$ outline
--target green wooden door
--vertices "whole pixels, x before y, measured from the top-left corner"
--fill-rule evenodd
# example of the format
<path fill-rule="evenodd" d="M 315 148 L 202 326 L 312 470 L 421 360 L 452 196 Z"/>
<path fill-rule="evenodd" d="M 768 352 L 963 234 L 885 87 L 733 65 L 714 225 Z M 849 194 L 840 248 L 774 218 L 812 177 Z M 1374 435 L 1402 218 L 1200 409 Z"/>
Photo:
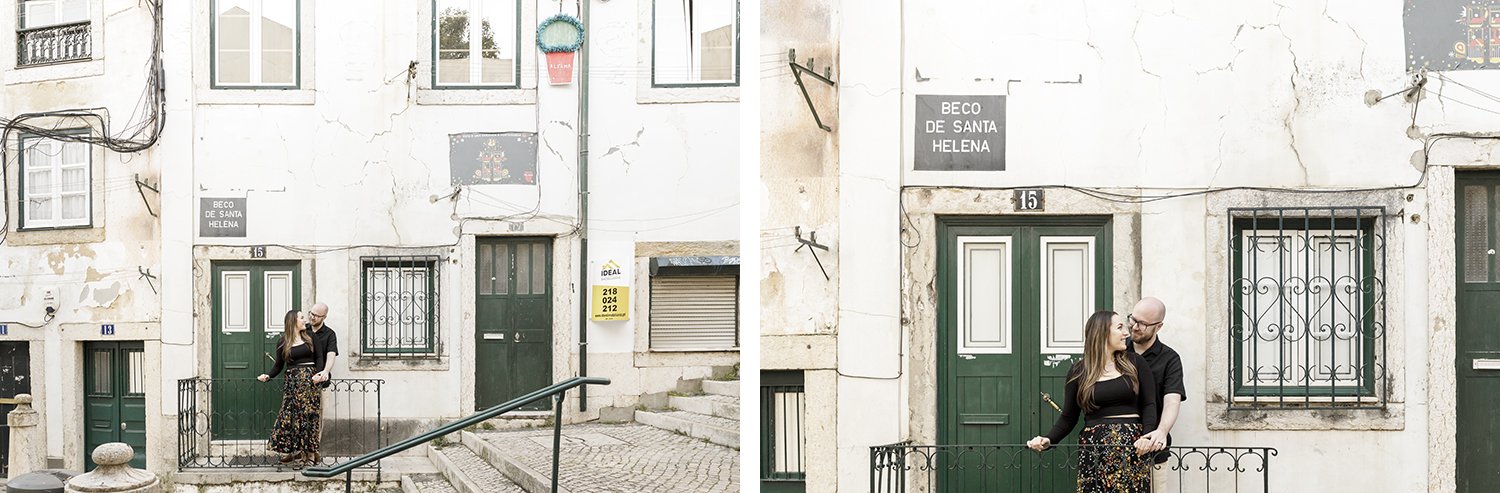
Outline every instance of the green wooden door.
<path fill-rule="evenodd" d="M 1045 393 L 1061 406 L 1065 374 L 1070 365 L 1082 357 L 1082 324 L 1093 311 L 1107 308 L 1111 300 L 1109 219 L 1105 217 L 1029 218 L 965 218 L 943 218 L 939 224 L 939 329 L 938 390 L 939 445 L 1017 445 L 1048 430 L 1059 414 L 1040 397 Z M 1075 491 L 1076 481 L 1065 457 L 1056 451 L 1042 457 L 1011 447 L 995 452 L 980 450 L 941 456 L 939 484 L 942 491 Z"/>
<path fill-rule="evenodd" d="M 143 342 L 138 341 L 118 342 L 106 341 L 84 343 L 85 461 L 86 469 L 91 470 L 98 466 L 92 461 L 92 450 L 105 443 L 122 442 L 134 448 L 135 455 L 131 463 L 133 467 L 144 469 L 146 452 L 144 350 Z"/>
<path fill-rule="evenodd" d="M 211 431 L 214 440 L 245 439 L 267 439 L 281 402 L 281 378 L 264 383 L 254 380 L 256 376 L 268 372 L 273 365 L 272 355 L 281 337 L 285 312 L 298 307 L 301 298 L 299 264 L 294 262 L 214 262 L 212 269 L 212 377 L 214 381 L 211 387 L 213 416 Z"/>
<path fill-rule="evenodd" d="M 1500 492 L 1500 443 L 1494 439 L 1500 435 L 1500 411 L 1496 407 L 1496 396 L 1500 396 L 1500 325 L 1495 322 L 1500 316 L 1500 263 L 1496 252 L 1500 245 L 1500 191 L 1500 173 L 1460 173 L 1456 188 L 1457 274 L 1457 316 L 1456 347 L 1457 409 L 1456 424 L 1459 431 L 1456 441 L 1457 492 L 1461 493 Z"/>
<path fill-rule="evenodd" d="M 552 343 L 551 242 L 544 238 L 479 238 L 476 243 L 477 278 L 476 297 L 476 374 L 475 409 L 485 409 L 552 384 Z M 551 410 L 550 401 L 545 399 L 528 406 L 524 410 Z"/>

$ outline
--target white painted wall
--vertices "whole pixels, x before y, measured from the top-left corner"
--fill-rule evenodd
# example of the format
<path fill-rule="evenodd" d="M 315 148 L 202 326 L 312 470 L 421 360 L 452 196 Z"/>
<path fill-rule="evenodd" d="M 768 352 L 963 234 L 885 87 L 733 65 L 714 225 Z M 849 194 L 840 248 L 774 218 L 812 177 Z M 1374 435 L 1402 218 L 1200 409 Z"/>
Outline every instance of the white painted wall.
<path fill-rule="evenodd" d="M 840 252 L 838 307 L 841 372 L 887 372 L 900 354 L 911 366 L 934 365 L 893 344 L 882 316 L 903 297 L 894 260 L 911 254 L 898 235 L 898 186 L 1007 187 L 1066 184 L 1152 194 L 1234 186 L 1344 189 L 1412 185 L 1422 177 L 1416 136 L 1442 132 L 1498 132 L 1493 115 L 1460 103 L 1500 110 L 1483 97 L 1432 76 L 1413 123 L 1413 105 L 1397 96 L 1370 107 L 1363 100 L 1367 90 L 1390 94 L 1408 86 L 1400 4 L 1332 0 L 1283 4 L 1265 1 L 1227 7 L 1159 2 L 865 2 L 842 12 L 836 48 L 839 120 L 838 244 L 859 249 Z M 1425 445 L 1454 433 L 1451 421 L 1429 420 L 1428 367 L 1448 360 L 1428 352 L 1430 323 L 1445 307 L 1430 305 L 1429 281 L 1429 258 L 1451 258 L 1452 252 L 1429 249 L 1453 240 L 1429 237 L 1428 224 L 1431 193 L 1424 185 L 1406 191 L 1356 196 L 1378 205 L 1393 194 L 1412 196 L 1394 209 L 1388 226 L 1400 254 L 1388 259 L 1397 304 L 1387 308 L 1398 389 L 1380 431 L 1345 430 L 1300 411 L 1270 411 L 1279 415 L 1299 415 L 1305 429 L 1250 430 L 1210 429 L 1208 398 L 1225 391 L 1209 387 L 1210 376 L 1227 370 L 1211 365 L 1206 352 L 1224 333 L 1213 320 L 1223 317 L 1211 275 L 1226 268 L 1212 256 L 1212 239 L 1224 236 L 1205 216 L 1224 213 L 1202 196 L 1140 205 L 1139 245 L 1140 293 L 1163 298 L 1170 308 L 1162 338 L 1183 355 L 1190 395 L 1174 433 L 1179 443 L 1277 447 L 1272 490 L 1315 489 L 1425 492 L 1432 466 L 1436 491 L 1452 491 L 1441 480 L 1444 454 Z M 1008 95 L 1006 172 L 912 171 L 913 106 L 918 94 Z M 811 409 L 811 425 L 838 424 L 839 489 L 863 492 L 868 486 L 868 445 L 913 438 L 910 427 L 926 418 L 871 410 L 871 401 L 890 406 L 894 393 L 932 383 L 904 381 L 896 386 L 840 377 L 837 410 Z M 789 291 L 765 289 L 767 347 L 791 341 L 779 335 L 801 320 L 777 324 L 776 313 L 815 313 L 819 303 Z M 1431 162 L 1439 166 L 1495 165 L 1495 146 L 1450 139 L 1433 146 Z M 810 117 L 800 97 L 776 99 L 768 88 L 764 115 L 795 114 L 798 119 L 765 119 L 765 135 L 788 131 Z M 817 272 L 768 253 L 763 280 L 817 276 Z M 834 207 L 827 202 L 767 201 L 767 220 Z M 1445 73 L 1450 79 L 1491 93 L 1500 88 L 1500 75 L 1490 71 Z M 769 178 L 802 170 L 806 163 L 777 156 L 768 144 L 763 174 Z M 768 197 L 791 193 L 768 180 Z M 840 9 L 840 2 L 816 2 L 812 9 Z M 766 353 L 766 367 L 782 367 L 776 353 Z M 994 213 L 1010 213 L 1011 203 L 994 203 Z"/>

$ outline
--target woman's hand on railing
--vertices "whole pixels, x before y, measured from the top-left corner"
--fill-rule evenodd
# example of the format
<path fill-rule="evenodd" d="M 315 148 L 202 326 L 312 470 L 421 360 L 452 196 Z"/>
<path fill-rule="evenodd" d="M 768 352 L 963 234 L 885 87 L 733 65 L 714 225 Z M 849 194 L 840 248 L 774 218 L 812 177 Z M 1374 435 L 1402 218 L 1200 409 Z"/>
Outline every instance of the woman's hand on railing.
<path fill-rule="evenodd" d="M 267 382 L 270 378 L 267 374 L 262 374 L 255 378 L 261 382 Z"/>
<path fill-rule="evenodd" d="M 1026 442 L 1027 447 L 1039 452 L 1044 451 L 1050 447 L 1051 443 L 1050 439 L 1044 436 L 1038 436 Z"/>

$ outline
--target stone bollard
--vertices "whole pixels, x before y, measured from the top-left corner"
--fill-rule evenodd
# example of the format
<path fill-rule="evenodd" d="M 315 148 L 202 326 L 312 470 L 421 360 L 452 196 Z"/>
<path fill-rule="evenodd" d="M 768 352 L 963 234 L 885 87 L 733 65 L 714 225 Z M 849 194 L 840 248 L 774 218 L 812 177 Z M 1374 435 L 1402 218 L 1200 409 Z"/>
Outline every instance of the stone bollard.
<path fill-rule="evenodd" d="M 65 492 L 72 493 L 160 493 L 161 487 L 159 479 L 151 472 L 134 468 L 129 465 L 134 456 L 133 448 L 124 443 L 115 442 L 101 445 L 92 452 L 93 461 L 99 465 L 95 470 L 72 478 L 67 483 Z"/>
<path fill-rule="evenodd" d="M 9 477 L 14 478 L 26 473 L 45 469 L 45 443 L 42 435 L 43 431 L 38 425 L 40 416 L 31 406 L 33 399 L 30 394 L 19 394 L 15 396 L 16 407 L 7 414 L 10 436 L 8 464 Z"/>

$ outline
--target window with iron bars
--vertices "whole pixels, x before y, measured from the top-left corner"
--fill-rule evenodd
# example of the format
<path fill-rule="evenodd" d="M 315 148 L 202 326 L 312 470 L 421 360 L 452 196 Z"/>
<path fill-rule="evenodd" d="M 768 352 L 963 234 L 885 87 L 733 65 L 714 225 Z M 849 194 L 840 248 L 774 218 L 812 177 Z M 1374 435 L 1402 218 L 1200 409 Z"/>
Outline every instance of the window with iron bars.
<path fill-rule="evenodd" d="M 437 340 L 439 313 L 440 259 L 436 256 L 383 256 L 361 258 L 362 270 L 361 280 L 362 288 L 361 346 L 363 354 L 375 356 L 435 356 L 440 354 L 441 346 Z"/>
<path fill-rule="evenodd" d="M 20 0 L 18 4 L 17 49 L 16 66 L 21 67 L 90 60 L 92 47 L 91 26 L 89 0 Z"/>
<path fill-rule="evenodd" d="M 1385 238 L 1384 208 L 1376 207 L 1324 207 L 1320 208 L 1257 208 L 1229 209 L 1232 225 L 1230 233 L 1229 345 L 1233 365 L 1230 371 L 1231 407 L 1280 408 L 1376 408 L 1384 406 L 1386 324 L 1385 315 Z"/>
<path fill-rule="evenodd" d="M 806 475 L 805 451 L 806 407 L 804 373 L 800 371 L 762 371 L 761 376 L 760 414 L 761 426 L 761 457 L 760 461 L 762 492 L 804 491 Z"/>

